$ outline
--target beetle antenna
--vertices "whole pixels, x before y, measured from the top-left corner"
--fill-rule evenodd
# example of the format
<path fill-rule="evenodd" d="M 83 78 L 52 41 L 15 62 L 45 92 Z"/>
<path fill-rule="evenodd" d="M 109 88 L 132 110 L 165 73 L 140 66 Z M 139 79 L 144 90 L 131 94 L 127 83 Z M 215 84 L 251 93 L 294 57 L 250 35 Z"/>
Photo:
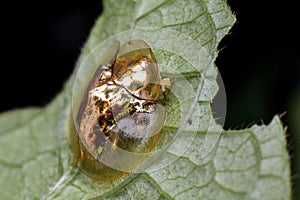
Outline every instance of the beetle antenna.
<path fill-rule="evenodd" d="M 163 91 L 163 95 L 165 102 L 166 100 L 166 91 Z"/>

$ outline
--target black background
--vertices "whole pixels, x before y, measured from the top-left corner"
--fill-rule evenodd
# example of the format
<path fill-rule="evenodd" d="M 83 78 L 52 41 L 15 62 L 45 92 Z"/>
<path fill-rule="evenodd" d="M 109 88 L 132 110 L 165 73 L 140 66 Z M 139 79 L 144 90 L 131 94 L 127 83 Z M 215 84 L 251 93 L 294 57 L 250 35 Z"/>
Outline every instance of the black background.
<path fill-rule="evenodd" d="M 300 93 L 300 39 L 299 22 L 296 10 L 297 6 L 287 2 L 285 3 L 268 0 L 264 1 L 232 1 L 227 1 L 237 18 L 237 22 L 229 34 L 221 43 L 219 47 L 220 51 L 216 63 L 221 73 L 225 86 L 228 104 L 225 128 L 230 129 L 247 127 L 251 124 L 263 121 L 268 124 L 275 114 L 281 114 L 287 111 L 287 117 L 289 113 L 289 104 L 295 93 Z M 22 2 L 13 2 L 9 5 L 2 5 L 2 9 L 6 11 L 1 14 L 1 36 L 2 61 L 0 85 L 1 93 L 1 100 L 0 111 L 4 111 L 27 106 L 45 106 L 62 88 L 64 83 L 72 72 L 76 60 L 93 24 L 103 8 L 101 1 L 92 1 L 84 2 L 73 2 L 68 4 L 54 1 L 36 3 Z M 292 141 L 296 134 L 291 129 L 288 136 L 291 154 L 295 154 L 294 150 L 296 145 L 300 145 L 299 141 Z M 297 177 L 299 172 L 294 166 L 293 176 Z M 289 126 L 286 115 L 281 119 Z"/>

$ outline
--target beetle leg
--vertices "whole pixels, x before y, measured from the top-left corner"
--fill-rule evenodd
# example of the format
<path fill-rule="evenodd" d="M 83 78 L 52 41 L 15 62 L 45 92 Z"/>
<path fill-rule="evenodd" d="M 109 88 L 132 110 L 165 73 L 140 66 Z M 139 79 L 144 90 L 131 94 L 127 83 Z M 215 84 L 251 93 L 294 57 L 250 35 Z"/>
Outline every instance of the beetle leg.
<path fill-rule="evenodd" d="M 165 78 L 161 80 L 160 83 L 162 90 L 163 95 L 165 100 L 166 100 L 165 86 L 171 86 L 171 82 L 169 78 Z"/>

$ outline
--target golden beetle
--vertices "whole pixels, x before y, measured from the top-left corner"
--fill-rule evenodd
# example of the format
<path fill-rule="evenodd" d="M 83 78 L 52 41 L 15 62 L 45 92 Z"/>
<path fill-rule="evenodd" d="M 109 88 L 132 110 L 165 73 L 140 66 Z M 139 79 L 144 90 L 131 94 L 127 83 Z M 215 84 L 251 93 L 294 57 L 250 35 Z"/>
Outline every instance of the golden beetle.
<path fill-rule="evenodd" d="M 109 181 L 120 177 L 133 170 L 145 157 L 153 148 L 160 135 L 161 130 L 164 124 L 166 112 L 165 108 L 157 102 L 161 92 L 161 88 L 164 93 L 164 85 L 170 85 L 170 81 L 167 79 L 162 80 L 158 68 L 156 59 L 150 47 L 143 40 L 131 40 L 118 49 L 114 57 L 108 64 L 102 65 L 97 69 L 95 74 L 89 84 L 85 94 L 82 99 L 75 122 L 77 125 L 69 136 L 70 147 L 81 171 L 88 176 L 101 181 Z"/>

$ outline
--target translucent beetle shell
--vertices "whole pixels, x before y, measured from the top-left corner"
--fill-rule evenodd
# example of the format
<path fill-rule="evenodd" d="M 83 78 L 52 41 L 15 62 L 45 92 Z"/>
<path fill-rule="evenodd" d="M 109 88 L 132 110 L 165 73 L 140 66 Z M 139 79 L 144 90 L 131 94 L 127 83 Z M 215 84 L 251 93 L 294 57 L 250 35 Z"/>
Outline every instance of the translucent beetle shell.
<path fill-rule="evenodd" d="M 158 139 L 165 120 L 166 111 L 164 107 L 157 102 L 162 92 L 164 92 L 164 85 L 170 85 L 169 80 L 162 80 L 158 69 L 157 62 L 151 49 L 143 40 L 131 40 L 120 47 L 109 63 L 100 66 L 89 84 L 85 94 L 82 99 L 75 121 L 77 131 L 73 130 L 69 138 L 71 150 L 78 162 L 78 165 L 82 172 L 89 176 L 98 180 L 107 181 L 116 179 L 133 170 L 145 157 L 152 149 Z"/>

